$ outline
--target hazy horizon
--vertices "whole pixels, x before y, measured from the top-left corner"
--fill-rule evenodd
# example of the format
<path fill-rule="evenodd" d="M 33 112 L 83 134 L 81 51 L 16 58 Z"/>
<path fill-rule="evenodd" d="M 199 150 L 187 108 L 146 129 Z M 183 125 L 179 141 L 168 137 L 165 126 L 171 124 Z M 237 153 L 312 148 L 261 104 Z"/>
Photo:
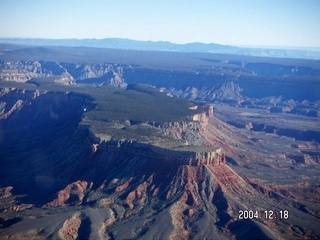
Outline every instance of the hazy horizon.
<path fill-rule="evenodd" d="M 318 47 L 292 46 L 288 46 L 258 45 L 249 45 L 223 44 L 212 42 L 213 43 L 195 42 L 179 43 L 163 40 L 142 40 L 126 38 L 119 38 L 115 37 L 105 38 L 40 38 L 20 37 L 0 37 L 0 41 L 2 39 L 7 39 L 36 40 L 80 40 L 78 41 L 85 40 L 104 40 L 113 39 L 130 40 L 134 41 L 151 42 L 158 43 L 163 42 L 180 45 L 197 43 L 204 44 L 217 44 L 221 45 L 228 46 L 243 48 L 247 48 L 268 49 L 273 49 L 292 50 L 301 50 L 308 51 L 306 50 L 313 51 L 320 51 L 320 46 Z"/>
<path fill-rule="evenodd" d="M 90 1 L 78 0 L 69 0 L 64 2 L 33 0 L 28 1 L 18 0 L 0 0 L 0 38 L 28 38 L 61 39 L 91 39 L 122 38 L 143 41 L 168 41 L 173 43 L 182 44 L 196 42 L 238 46 L 303 47 L 320 48 L 320 2 L 316 0 L 303 1 L 299 0 L 285 1 L 268 0 L 216 1 L 205 0 L 200 2 L 192 0 L 187 2 L 166 0 L 160 2 L 143 0 L 134 2 L 121 0 L 115 2 L 95 0 Z"/>

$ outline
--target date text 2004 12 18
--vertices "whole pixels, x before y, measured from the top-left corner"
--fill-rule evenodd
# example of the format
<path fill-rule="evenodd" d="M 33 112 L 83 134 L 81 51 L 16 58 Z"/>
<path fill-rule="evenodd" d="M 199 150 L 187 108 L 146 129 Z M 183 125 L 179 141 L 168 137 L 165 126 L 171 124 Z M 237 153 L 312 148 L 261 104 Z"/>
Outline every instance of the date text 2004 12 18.
<path fill-rule="evenodd" d="M 264 210 L 260 211 L 256 210 L 239 210 L 238 213 L 238 218 L 239 220 L 254 219 L 258 219 L 273 220 L 280 219 L 280 220 L 289 218 L 289 211 L 287 210 Z"/>

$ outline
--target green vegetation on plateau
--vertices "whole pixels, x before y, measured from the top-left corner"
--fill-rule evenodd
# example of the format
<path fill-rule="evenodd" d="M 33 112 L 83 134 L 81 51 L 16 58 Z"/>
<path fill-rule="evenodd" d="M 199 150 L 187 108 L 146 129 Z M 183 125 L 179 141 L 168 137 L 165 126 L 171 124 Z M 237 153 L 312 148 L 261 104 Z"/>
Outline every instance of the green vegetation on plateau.
<path fill-rule="evenodd" d="M 106 121 L 125 121 L 127 120 L 141 122 L 158 122 L 177 121 L 186 120 L 187 117 L 195 114 L 195 111 L 188 108 L 194 105 L 188 101 L 180 99 L 169 97 L 164 93 L 159 92 L 158 90 L 149 86 L 136 85 L 130 86 L 130 84 L 127 90 L 123 90 L 112 87 L 100 87 L 92 89 L 90 95 L 94 97 L 97 104 L 95 109 L 85 114 L 87 117 L 93 120 Z M 90 88 L 86 88 L 87 91 Z"/>
<path fill-rule="evenodd" d="M 34 90 L 38 89 L 43 91 L 68 92 L 83 94 L 93 100 L 95 107 L 89 111 L 85 112 L 86 117 L 96 121 L 117 121 L 122 122 L 127 120 L 135 122 L 153 122 L 157 123 L 188 120 L 193 115 L 198 113 L 198 111 L 189 109 L 191 107 L 196 105 L 187 100 L 170 97 L 165 93 L 159 92 L 159 90 L 149 85 L 137 84 L 128 85 L 126 90 L 110 86 L 104 86 L 80 85 L 68 86 L 57 84 L 52 81 L 52 84 L 47 83 L 36 86 L 32 84 L 0 81 L 0 87 L 9 87 L 30 90 Z M 42 83 L 41 79 L 35 81 Z"/>
<path fill-rule="evenodd" d="M 7 82 L 2 81 L 0 86 L 30 90 L 37 90 L 55 92 L 69 92 L 87 98 L 87 107 L 84 106 L 82 117 L 82 124 L 88 126 L 91 132 L 104 139 L 133 139 L 143 141 L 150 141 L 155 138 L 157 142 L 164 137 L 152 126 L 166 122 L 185 121 L 191 121 L 191 116 L 200 112 L 189 108 L 195 105 L 187 100 L 170 97 L 165 93 L 159 92 L 159 90 L 149 85 L 136 84 L 128 85 L 126 90 L 110 86 L 104 86 L 98 87 L 90 85 L 80 85 L 68 86 L 57 84 L 53 81 L 50 83 L 47 78 L 43 83 L 40 78 L 33 80 L 42 84 L 37 85 L 25 83 Z"/>
<path fill-rule="evenodd" d="M 191 116 L 199 112 L 188 108 L 195 105 L 186 100 L 170 97 L 161 92 L 157 89 L 147 85 L 142 85 L 129 85 L 126 91 L 113 87 L 91 87 L 81 88 L 83 92 L 94 97 L 96 105 L 95 108 L 85 113 L 82 123 L 89 126 L 91 132 L 104 139 L 131 139 L 146 142 L 156 142 L 163 141 L 164 136 L 159 133 L 155 128 L 151 127 L 152 124 L 160 124 L 165 122 L 184 121 L 191 121 Z M 146 122 L 151 123 L 151 125 L 147 124 L 142 124 Z"/>

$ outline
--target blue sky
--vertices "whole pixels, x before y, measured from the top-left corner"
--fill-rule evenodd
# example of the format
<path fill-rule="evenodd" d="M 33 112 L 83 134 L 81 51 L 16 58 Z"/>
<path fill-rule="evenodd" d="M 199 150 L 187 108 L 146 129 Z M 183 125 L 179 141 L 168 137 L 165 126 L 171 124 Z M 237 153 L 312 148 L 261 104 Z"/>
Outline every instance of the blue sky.
<path fill-rule="evenodd" d="M 234 45 L 292 46 L 320 47 L 320 0 L 222 0 L 218 1 L 210 0 L 190 0 L 186 1 L 178 0 L 164 0 L 160 1 L 146 0 L 127 1 L 121 0 L 66 0 L 62 1 L 52 0 L 0 0 L 0 37 L 57 38 L 126 38 L 139 40 L 168 41 L 179 43 L 198 42 Z"/>

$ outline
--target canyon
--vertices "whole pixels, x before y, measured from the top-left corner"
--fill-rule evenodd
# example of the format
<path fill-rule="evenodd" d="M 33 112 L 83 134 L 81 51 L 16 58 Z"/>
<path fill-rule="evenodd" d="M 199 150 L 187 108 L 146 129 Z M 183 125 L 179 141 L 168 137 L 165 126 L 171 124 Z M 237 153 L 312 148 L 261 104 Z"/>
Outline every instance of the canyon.
<path fill-rule="evenodd" d="M 320 237 L 319 172 L 320 149 L 319 144 L 319 62 L 306 60 L 276 60 L 261 66 L 263 59 L 223 55 L 210 55 L 162 53 L 150 60 L 132 60 L 140 54 L 150 56 L 155 53 L 127 52 L 119 51 L 119 56 L 97 49 L 88 51 L 85 59 L 78 58 L 82 48 L 61 48 L 58 56 L 55 48 L 28 48 L 2 52 L 0 66 L 1 89 L 0 94 L 0 234 L 1 238 L 106 239 L 205 239 L 289 239 L 316 238 Z M 107 53 L 108 61 L 86 63 L 92 56 L 90 51 Z M 254 217 L 241 218 L 240 211 L 259 213 Z M 265 216 L 264 211 L 272 211 L 274 217 Z M 279 215 L 286 210 L 290 217 Z M 62 58 L 69 61 L 59 61 L 53 58 Z M 71 60 L 76 54 L 78 61 Z"/>

